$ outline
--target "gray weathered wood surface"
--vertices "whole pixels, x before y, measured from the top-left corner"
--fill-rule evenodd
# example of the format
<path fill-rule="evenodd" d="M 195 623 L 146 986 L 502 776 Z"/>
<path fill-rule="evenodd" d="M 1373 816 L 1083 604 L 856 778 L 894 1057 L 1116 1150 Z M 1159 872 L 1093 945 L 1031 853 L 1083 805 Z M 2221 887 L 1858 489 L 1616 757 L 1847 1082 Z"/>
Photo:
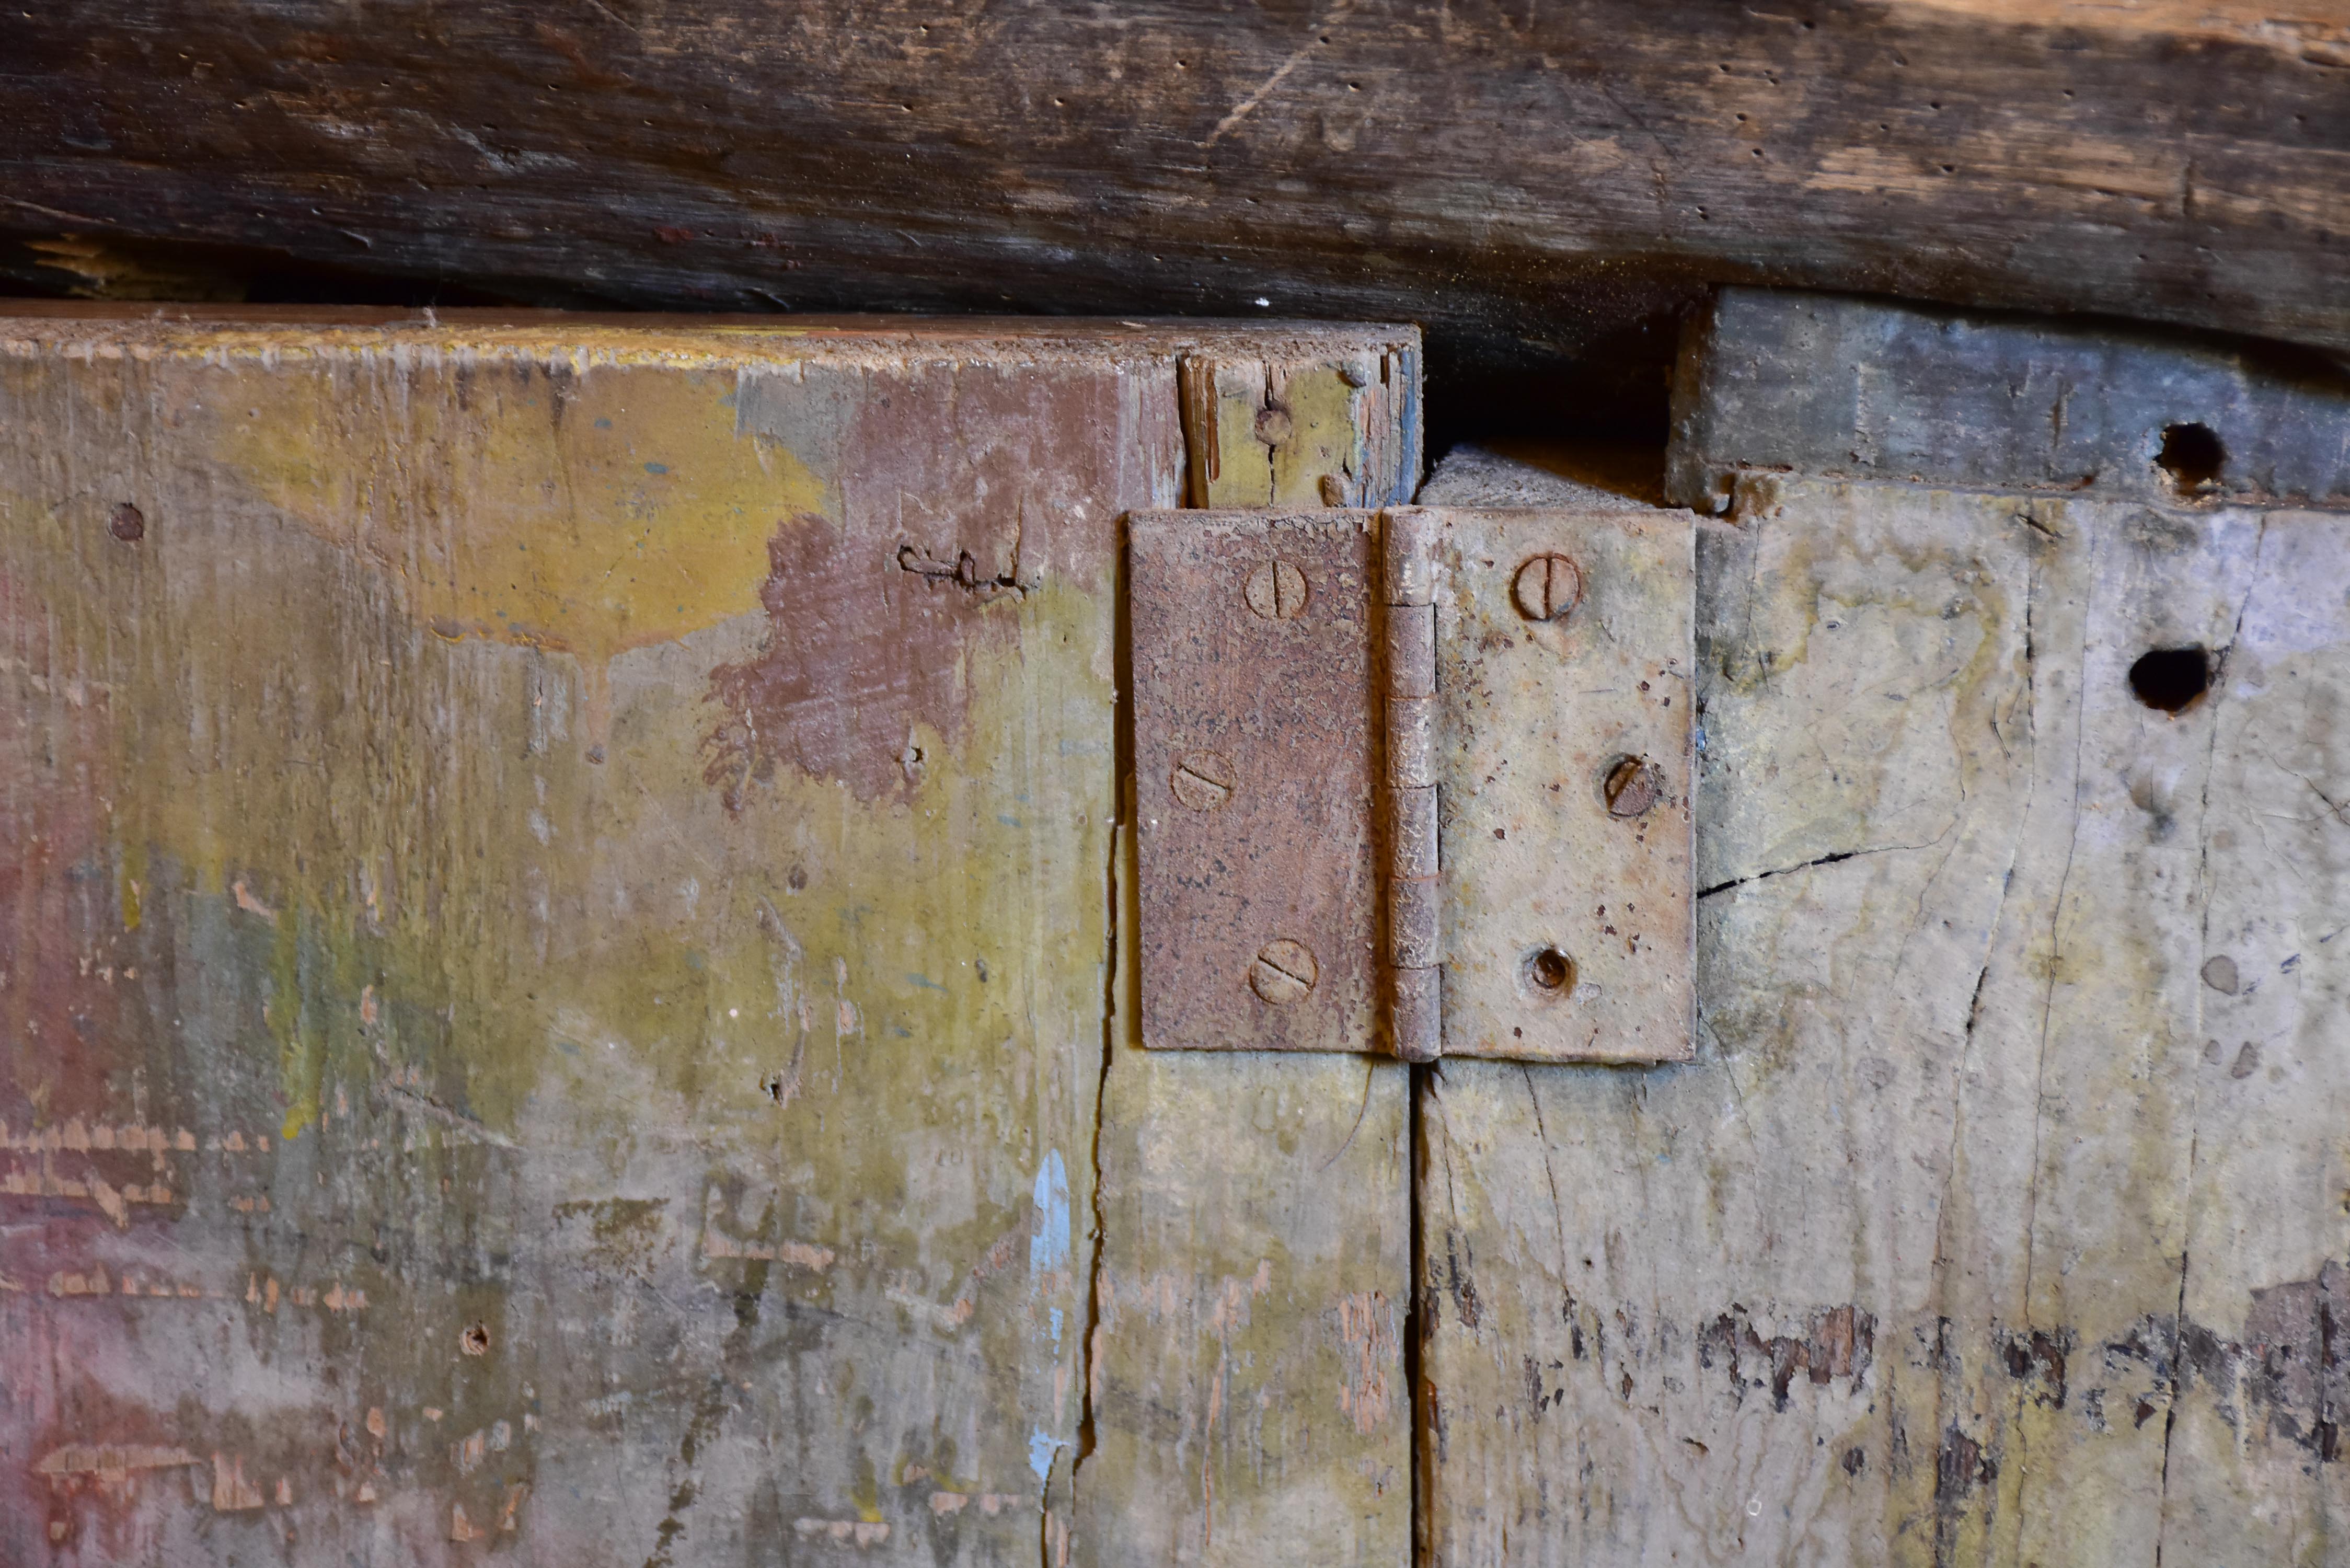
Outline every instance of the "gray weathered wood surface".
<path fill-rule="evenodd" d="M 1674 380 L 1669 500 L 1712 513 L 1727 504 L 1738 472 L 1757 471 L 2080 495 L 2340 507 L 2350 501 L 2350 366 L 2329 355 L 2054 318 L 1954 313 L 1883 300 L 1735 288 L 1721 290 L 1688 321 Z"/>
<path fill-rule="evenodd" d="M 1758 479 L 1700 542 L 1700 1054 L 1689 1067 L 1606 1073 L 1447 1061 L 1428 1089 L 1422 1182 L 1430 1524 L 1434 1563 L 2326 1563 L 2343 1557 L 2334 1324 L 2350 1244 L 2341 928 L 2348 919 L 2341 694 L 2350 675 L 2350 556 L 2338 515 L 1974 495 L 1900 486 Z M 2198 644 L 2219 661 L 2211 695 L 2175 716 L 2140 704 L 2126 674 L 2143 650 Z"/>

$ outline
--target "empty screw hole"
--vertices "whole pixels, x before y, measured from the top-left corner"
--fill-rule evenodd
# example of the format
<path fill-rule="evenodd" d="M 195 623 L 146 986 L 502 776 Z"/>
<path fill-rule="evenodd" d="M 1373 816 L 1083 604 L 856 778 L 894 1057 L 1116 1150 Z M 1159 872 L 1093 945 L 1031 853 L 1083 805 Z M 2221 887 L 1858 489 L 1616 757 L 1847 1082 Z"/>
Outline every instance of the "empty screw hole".
<path fill-rule="evenodd" d="M 2181 494 L 2198 493 L 2216 487 L 2228 456 L 2223 443 L 2211 429 L 2199 422 L 2170 424 L 2162 432 L 2162 442 L 2154 461 L 2168 477 L 2172 488 Z"/>
<path fill-rule="evenodd" d="M 2208 691 L 2211 679 L 2210 659 L 2206 650 L 2200 648 L 2156 649 L 2142 655 L 2132 666 L 2127 676 L 2133 692 L 2140 702 L 2150 708 L 2175 714 L 2189 707 Z"/>
<path fill-rule="evenodd" d="M 1535 953 L 1527 961 L 1526 971 L 1528 980 L 1535 989 L 1547 992 L 1558 992 L 1572 988 L 1575 973 L 1574 962 L 1555 948 L 1546 948 Z"/>
<path fill-rule="evenodd" d="M 479 1356 L 484 1355 L 490 1347 L 491 1340 L 489 1332 L 484 1324 L 476 1323 L 465 1328 L 462 1335 L 462 1347 L 467 1355 Z"/>

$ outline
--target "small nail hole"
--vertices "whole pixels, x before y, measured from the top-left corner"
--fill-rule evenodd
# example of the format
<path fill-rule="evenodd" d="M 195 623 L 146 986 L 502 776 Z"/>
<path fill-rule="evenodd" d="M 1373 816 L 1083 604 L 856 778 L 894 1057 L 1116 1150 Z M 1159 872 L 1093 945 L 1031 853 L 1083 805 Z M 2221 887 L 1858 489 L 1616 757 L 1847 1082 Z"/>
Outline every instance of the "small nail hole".
<path fill-rule="evenodd" d="M 1555 948 L 1546 948 L 1532 955 L 1526 962 L 1526 976 L 1530 984 L 1539 991 L 1555 993 L 1571 989 L 1575 974 L 1575 965 L 1568 957 Z"/>
<path fill-rule="evenodd" d="M 476 1323 L 464 1329 L 462 1337 L 462 1347 L 467 1355 L 479 1356 L 486 1354 L 490 1347 L 491 1338 L 485 1324 Z"/>
<path fill-rule="evenodd" d="M 2210 428 L 2199 422 L 2172 424 L 2165 428 L 2155 462 L 2167 475 L 2173 490 L 2181 494 L 2194 494 L 2216 488 L 2228 456 L 2223 443 Z"/>
<path fill-rule="evenodd" d="M 2132 666 L 2127 676 L 2133 692 L 2143 705 L 2175 715 L 2190 706 L 2209 691 L 2211 677 L 2210 656 L 2200 647 L 2154 650 L 2142 655 Z"/>

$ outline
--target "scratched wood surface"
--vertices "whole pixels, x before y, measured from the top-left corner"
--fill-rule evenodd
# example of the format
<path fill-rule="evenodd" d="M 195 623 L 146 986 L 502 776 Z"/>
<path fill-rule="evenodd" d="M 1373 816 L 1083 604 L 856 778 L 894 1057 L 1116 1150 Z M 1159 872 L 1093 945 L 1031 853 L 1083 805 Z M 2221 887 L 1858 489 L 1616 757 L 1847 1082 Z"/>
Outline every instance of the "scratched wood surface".
<path fill-rule="evenodd" d="M 1138 1226 L 1097 1272 L 1095 1227 L 1143 1199 L 1096 1192 L 1130 1147 L 1098 1126 L 1110 1030 L 1118 513 L 1180 503 L 1188 483 L 1178 363 L 1196 352 L 1305 390 L 1267 450 L 1302 440 L 1372 491 L 1410 483 L 1417 344 L 1409 331 L 854 322 L 774 327 L 380 316 L 334 327 L 290 312 L 240 322 L 31 310 L 0 321 L 0 1561 L 50 1563 L 850 1561 L 968 1563 L 1070 1560 L 1076 1459 L 1107 1530 L 1149 1471 L 1113 1457 L 1157 1442 L 1158 1407 L 1090 1406 L 1088 1341 L 1122 1348 L 1167 1280 L 1188 1312 L 1230 1272 L 1243 1329 L 1155 1344 L 1151 1397 L 1211 1414 L 1218 1550 L 1286 1528 L 1267 1500 L 1373 1446 L 1318 1448 L 1324 1430 L 1373 1431 L 1383 1345 L 1357 1301 L 1398 1258 L 1353 1239 L 1393 1223 L 1402 1179 L 1333 1180 L 1312 1222 L 1223 1214 L 1241 1189 L 1200 1189 L 1191 1223 L 1232 1252 Z M 1288 1102 L 1219 1131 L 1211 1157 L 1243 1168 L 1289 1158 Z M 1286 1355 L 1303 1436 L 1255 1466 L 1267 1364 Z M 1142 1116 L 1170 1093 L 1221 1103 L 1230 1084 L 1133 1085 L 1108 1062 L 1110 1096 Z M 1336 1173 L 1376 1176 L 1395 1145 L 1375 1106 L 1354 1142 Z M 1360 1064 L 1343 1064 L 1347 1117 L 1365 1104 Z"/>
<path fill-rule="evenodd" d="M 1423 1189 L 1427 1518 L 1435 1563 L 2315 1563 L 2343 1560 L 2338 1315 L 2350 1306 L 2350 1063 L 2341 1053 L 2350 742 L 2337 718 L 2350 666 L 2350 557 L 2338 515 L 2032 499 L 1789 480 L 1748 482 L 1735 516 L 1700 539 L 1700 1054 L 1689 1066 L 1612 1072 L 1446 1061 L 1426 1092 Z M 2175 715 L 2141 703 L 2127 674 L 2142 652 L 2205 648 L 2219 666 L 2211 694 Z"/>

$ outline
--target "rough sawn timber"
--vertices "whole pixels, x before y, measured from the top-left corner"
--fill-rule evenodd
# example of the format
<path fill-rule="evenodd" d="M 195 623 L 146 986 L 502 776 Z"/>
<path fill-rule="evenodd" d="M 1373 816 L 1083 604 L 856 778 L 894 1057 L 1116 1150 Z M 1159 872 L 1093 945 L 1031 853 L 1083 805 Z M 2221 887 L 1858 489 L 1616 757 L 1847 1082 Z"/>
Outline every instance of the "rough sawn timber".
<path fill-rule="evenodd" d="M 1366 1560 L 1406 1534 L 1404 1418 L 1369 1419 L 1371 1387 L 1400 1381 L 1396 1333 L 1362 1302 L 1401 1274 L 1400 1091 L 1367 1106 L 1360 1063 L 1139 1076 L 1111 1052 L 1119 513 L 1183 497 L 1182 358 L 1257 365 L 1294 417 L 1266 445 L 1274 470 L 1295 438 L 1378 502 L 1410 485 L 1416 335 L 1404 328 L 680 322 L 47 310 L 0 318 L 0 1561 L 59 1564 L 601 1563 L 1151 1561 L 1139 1541 L 1208 1530 L 1233 1560 L 1305 1561 L 1274 1500 L 1319 1486 L 1359 1519 Z M 1206 1413 L 1214 1500 L 1155 1486 L 1160 1409 Z M 1129 1221 L 1157 1179 L 1187 1192 L 1201 1245 Z M 1331 1169 L 1309 1219 L 1271 1178 Z M 1131 1376 L 1153 1403 L 1088 1409 L 1089 1367 L 1108 1394 Z M 1228 1335 L 1210 1328 L 1227 1274 L 1247 1284 Z M 1237 1174 L 1231 1187 L 1164 1175 L 1185 1158 Z M 1215 1108 L 1212 1138 L 1150 1144 Z M 1102 1219 L 1127 1225 L 1107 1265 L 1094 1244 Z M 1139 1129 L 1101 1127 L 1104 1090 Z"/>
<path fill-rule="evenodd" d="M 2350 549 L 2340 515 L 1751 477 L 1700 542 L 1700 1055 L 1690 1066 L 1598 1073 L 1446 1060 L 1424 1097 L 1422 1366 L 1430 1561 L 1436 1563 L 2327 1563 L 2344 1556 L 2343 1378 L 2334 1337 L 2350 1300 L 2350 1060 L 2341 1052 L 2350 858 L 2343 781 L 2350 775 Z M 2144 650 L 2197 645 L 2215 657 L 2213 691 L 2174 716 L 2136 700 L 2126 672 Z"/>
<path fill-rule="evenodd" d="M 554 12 L 514 0 L 468 4 L 82 3 L 10 10 L 0 26 L 0 221 L 20 243 L 5 264 L 17 277 L 108 292 L 244 286 L 252 273 L 322 268 L 464 284 L 547 302 L 731 308 L 1170 309 L 1410 319 L 1511 352 L 1584 352 L 1706 280 L 1893 293 L 1965 305 L 2096 311 L 2350 347 L 2342 249 L 2350 232 L 2350 33 L 2336 5 L 1946 0 L 1726 6 L 1712 0 L 1084 5 L 1052 0 L 966 6 L 829 0 L 779 10 L 754 0 L 617 0 Z"/>

